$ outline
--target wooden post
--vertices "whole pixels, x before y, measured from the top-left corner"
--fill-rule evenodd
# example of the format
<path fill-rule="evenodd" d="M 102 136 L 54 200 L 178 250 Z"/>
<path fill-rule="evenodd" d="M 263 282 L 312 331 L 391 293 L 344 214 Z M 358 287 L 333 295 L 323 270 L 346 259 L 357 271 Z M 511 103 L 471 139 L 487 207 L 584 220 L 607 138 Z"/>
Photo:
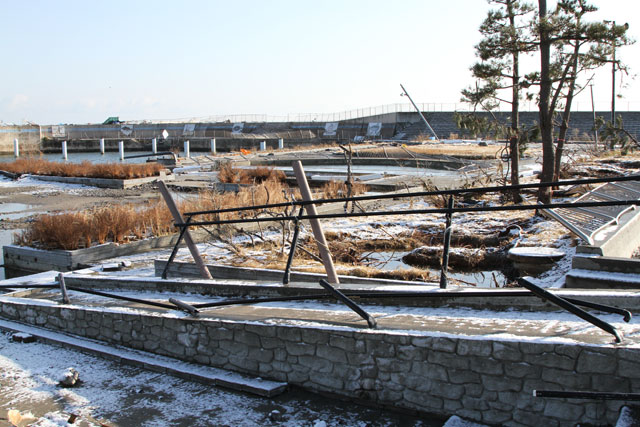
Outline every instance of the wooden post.
<path fill-rule="evenodd" d="M 200 255 L 197 247 L 193 241 L 188 230 L 187 229 L 184 235 L 184 239 L 191 254 L 195 262 L 198 267 L 203 278 L 208 279 L 213 279 L 208 269 Z M 157 184 L 160 191 L 176 223 L 185 223 L 168 189 L 163 181 L 158 181 Z"/>
<path fill-rule="evenodd" d="M 318 219 L 309 219 L 312 229 L 325 270 L 327 274 L 328 282 L 332 284 L 340 284 L 325 237 L 322 227 Z M 304 201 L 313 201 L 312 194 L 305 175 L 304 170 L 300 161 L 295 161 L 292 165 L 301 194 Z M 314 204 L 305 205 L 306 213 L 311 216 L 317 215 L 317 211 Z"/>
<path fill-rule="evenodd" d="M 58 280 L 62 295 L 62 302 L 65 304 L 69 304 L 69 300 L 68 296 L 64 279 L 64 275 L 63 273 L 59 273 L 57 279 L 58 277 Z"/>

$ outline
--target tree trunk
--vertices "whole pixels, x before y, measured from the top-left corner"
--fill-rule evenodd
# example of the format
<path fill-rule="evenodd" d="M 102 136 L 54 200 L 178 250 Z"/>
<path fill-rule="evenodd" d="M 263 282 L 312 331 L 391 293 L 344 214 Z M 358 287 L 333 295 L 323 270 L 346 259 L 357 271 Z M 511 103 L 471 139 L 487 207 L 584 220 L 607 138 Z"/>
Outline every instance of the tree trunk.
<path fill-rule="evenodd" d="M 580 45 L 579 41 L 577 39 L 575 42 L 574 51 L 571 60 L 571 70 L 569 74 L 569 82 L 565 108 L 563 113 L 562 120 L 559 130 L 558 141 L 555 156 L 554 181 L 558 181 L 560 177 L 562 158 L 563 150 L 568 130 L 572 103 L 575 91 L 578 64 Z"/>
<path fill-rule="evenodd" d="M 511 123 L 512 134 L 510 136 L 509 148 L 510 152 L 511 168 L 511 185 L 519 185 L 519 157 L 520 153 L 519 146 L 520 139 L 519 124 L 519 95 L 520 91 L 519 82 L 519 53 L 515 49 L 512 54 L 513 65 L 512 82 L 512 100 Z M 515 17 L 513 10 L 513 2 L 508 2 L 507 7 L 511 28 L 516 28 Z M 519 190 L 513 189 L 511 196 L 514 203 L 520 203 L 522 200 Z"/>
<path fill-rule="evenodd" d="M 552 87 L 552 83 L 550 73 L 550 57 L 551 47 L 550 32 L 547 20 L 547 9 L 546 0 L 538 0 L 539 6 L 539 16 L 540 20 L 539 24 L 541 71 L 540 91 L 539 98 L 539 113 L 541 134 L 543 155 L 542 172 L 540 178 L 541 183 L 552 183 L 555 165 L 554 156 L 552 111 L 550 105 L 550 96 Z M 552 189 L 549 187 L 541 187 L 538 192 L 538 202 L 543 203 L 550 203 L 552 198 Z"/>

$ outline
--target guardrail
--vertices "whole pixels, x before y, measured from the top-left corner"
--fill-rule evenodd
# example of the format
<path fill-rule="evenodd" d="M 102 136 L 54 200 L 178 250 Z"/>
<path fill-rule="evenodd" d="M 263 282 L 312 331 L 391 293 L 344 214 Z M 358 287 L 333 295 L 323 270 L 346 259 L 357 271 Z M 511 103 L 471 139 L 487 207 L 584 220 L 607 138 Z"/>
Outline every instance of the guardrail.
<path fill-rule="evenodd" d="M 299 200 L 289 202 L 213 210 L 188 212 L 183 213 L 186 220 L 174 223 L 180 230 L 180 234 L 162 274 L 162 278 L 166 279 L 169 267 L 176 255 L 179 245 L 190 227 L 248 223 L 294 221 L 296 225 L 296 231 L 292 240 L 287 266 L 283 278 L 283 284 L 287 284 L 291 262 L 297 243 L 297 229 L 300 221 L 325 219 L 395 215 L 426 214 L 444 214 L 446 221 L 440 282 L 440 288 L 447 289 L 447 268 L 451 231 L 452 216 L 456 213 L 511 211 L 520 210 L 535 210 L 572 207 L 588 207 L 631 205 L 640 205 L 640 199 L 595 202 L 533 204 L 529 205 L 475 206 L 455 207 L 454 196 L 465 194 L 500 192 L 511 193 L 515 190 L 565 186 L 620 181 L 640 181 L 640 174 L 630 176 L 558 181 L 547 183 L 533 183 L 527 184 L 432 191 L 412 192 L 403 194 L 377 195 L 311 200 Z M 447 208 L 411 209 L 390 211 L 352 212 L 302 215 L 302 209 L 320 203 L 356 203 L 360 201 L 422 197 L 428 196 L 449 196 Z M 548 299 L 552 302 L 613 335 L 619 343 L 623 339 L 614 327 L 575 307 L 581 301 L 568 301 L 558 297 L 550 298 L 547 292 L 526 280 L 520 279 L 520 284 L 528 289 L 534 294 L 544 299 Z M 289 214 L 277 216 L 197 221 L 193 219 L 199 216 L 254 210 L 259 212 L 281 207 L 301 208 L 298 215 Z M 631 313 L 623 315 L 628 322 Z M 351 307 L 352 302 L 343 301 Z M 328 278 L 331 272 L 327 271 Z M 370 325 L 370 319 L 366 318 Z"/>

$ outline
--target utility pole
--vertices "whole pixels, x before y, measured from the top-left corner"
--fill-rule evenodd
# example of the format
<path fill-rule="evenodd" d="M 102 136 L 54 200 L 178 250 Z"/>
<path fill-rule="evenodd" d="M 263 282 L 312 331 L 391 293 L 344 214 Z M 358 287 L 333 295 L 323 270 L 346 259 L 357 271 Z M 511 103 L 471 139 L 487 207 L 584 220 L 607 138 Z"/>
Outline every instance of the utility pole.
<path fill-rule="evenodd" d="M 411 103 L 416 110 L 423 121 L 435 138 L 436 140 L 439 139 L 437 135 L 428 122 L 420 110 L 414 102 L 402 84 L 400 84 L 401 87 L 403 91 L 403 95 L 402 93 L 401 96 L 407 96 L 409 99 Z"/>

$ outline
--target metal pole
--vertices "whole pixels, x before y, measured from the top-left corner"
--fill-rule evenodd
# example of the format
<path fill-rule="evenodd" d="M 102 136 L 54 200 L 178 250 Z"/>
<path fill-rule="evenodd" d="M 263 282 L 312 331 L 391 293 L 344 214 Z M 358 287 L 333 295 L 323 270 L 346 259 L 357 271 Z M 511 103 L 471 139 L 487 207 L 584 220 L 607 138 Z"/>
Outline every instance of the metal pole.
<path fill-rule="evenodd" d="M 320 221 L 317 219 L 309 219 L 312 229 L 325 270 L 327 274 L 328 281 L 333 284 L 339 284 L 339 281 Z M 302 165 L 300 161 L 295 161 L 292 165 L 301 194 L 304 201 L 312 201 L 313 199 Z M 305 206 L 307 214 L 313 216 L 318 214 L 314 204 L 309 204 Z"/>
<path fill-rule="evenodd" d="M 62 295 L 62 302 L 65 304 L 69 304 L 69 299 L 64 279 L 64 275 L 63 273 L 59 273 L 57 278 L 58 280 Z"/>
<path fill-rule="evenodd" d="M 294 229 L 294 233 L 292 238 L 290 250 L 285 270 L 283 278 L 283 284 L 285 285 L 289 283 L 290 279 L 290 271 L 292 262 L 294 257 L 298 239 L 300 226 L 298 219 L 294 220 L 295 224 Z M 298 218 L 302 215 L 304 209 L 301 207 L 299 211 Z"/>
<path fill-rule="evenodd" d="M 440 288 L 445 289 L 447 288 L 447 273 L 449 256 L 449 252 L 451 236 L 452 211 L 453 207 L 453 196 L 449 196 L 447 207 L 447 212 L 445 218 L 446 220 L 445 229 L 443 251 L 443 255 L 440 278 Z"/>
<path fill-rule="evenodd" d="M 68 160 L 67 143 L 67 141 L 62 141 L 62 156 L 64 160 Z"/>
<path fill-rule="evenodd" d="M 571 399 L 604 400 L 635 401 L 640 401 L 640 393 L 630 393 L 608 392 L 591 392 L 569 391 L 541 390 L 533 390 L 533 396 L 536 397 L 562 398 Z"/>
<path fill-rule="evenodd" d="M 16 137 L 14 140 L 14 155 L 17 159 L 19 156 L 19 141 Z"/>
<path fill-rule="evenodd" d="M 121 139 L 118 144 L 119 149 L 120 161 L 124 161 L 124 143 Z"/>
<path fill-rule="evenodd" d="M 199 253 L 198 249 L 193 240 L 188 230 L 186 230 L 184 234 L 184 239 L 191 254 L 195 262 L 198 267 L 203 278 L 208 279 L 213 279 L 207 267 Z M 159 191 L 160 191 L 176 223 L 182 224 L 184 221 L 166 185 L 163 181 L 158 181 L 157 183 Z"/>
<path fill-rule="evenodd" d="M 349 298 L 341 292 L 333 287 L 326 281 L 324 279 L 320 279 L 319 284 L 331 293 L 337 298 L 344 303 L 350 308 L 367 321 L 369 328 L 375 329 L 377 325 L 376 320 L 369 314 Z"/>
<path fill-rule="evenodd" d="M 547 291 L 530 282 L 527 278 L 521 278 L 517 280 L 519 284 L 531 291 L 539 297 L 545 300 L 555 304 L 610 334 L 614 336 L 617 343 L 622 342 L 622 336 L 615 327 L 583 310 L 570 302 Z"/>
<path fill-rule="evenodd" d="M 105 142 L 104 138 L 101 138 L 100 141 L 100 151 L 101 155 L 104 155 L 105 153 Z"/>
<path fill-rule="evenodd" d="M 437 139 L 439 139 L 437 135 L 428 122 L 420 110 L 416 105 L 402 84 L 400 84 L 401 87 L 404 93 L 409 99 L 411 103 L 414 107 L 425 124 L 430 131 L 434 136 Z"/>

